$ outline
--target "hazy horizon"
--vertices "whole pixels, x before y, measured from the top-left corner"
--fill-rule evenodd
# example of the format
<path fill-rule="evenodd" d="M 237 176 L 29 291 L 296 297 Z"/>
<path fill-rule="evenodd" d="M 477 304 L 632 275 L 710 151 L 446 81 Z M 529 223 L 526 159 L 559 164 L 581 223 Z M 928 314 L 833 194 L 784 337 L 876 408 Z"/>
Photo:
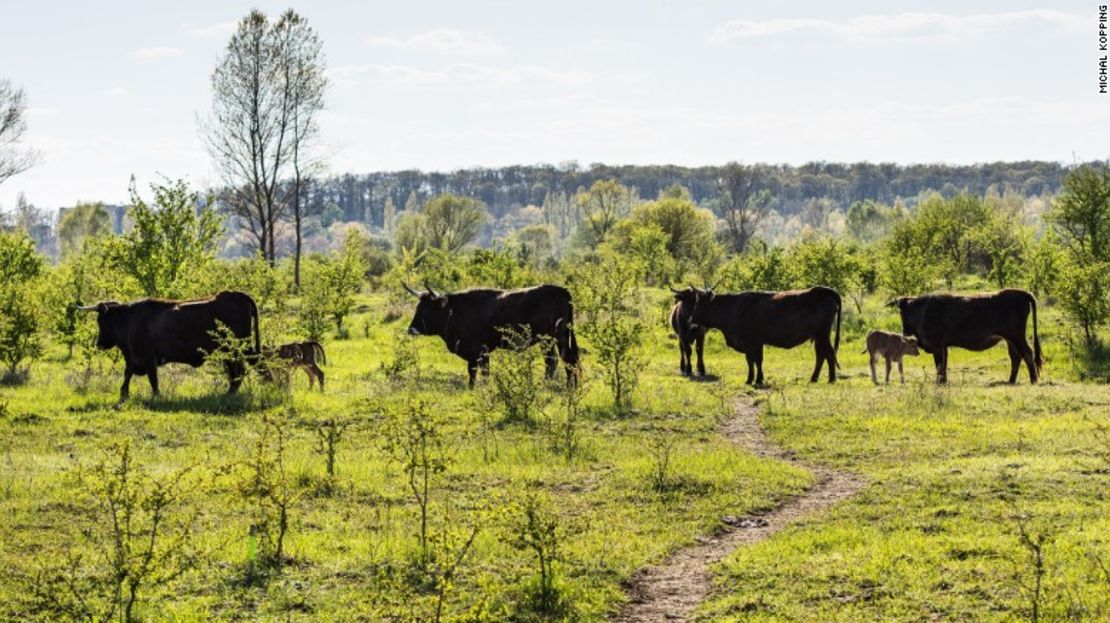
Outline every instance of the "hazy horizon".
<path fill-rule="evenodd" d="M 0 42 L 0 54 L 9 61 L 0 76 L 26 88 L 29 104 L 27 143 L 42 152 L 42 164 L 0 186 L 0 207 L 11 209 L 20 191 L 41 208 L 51 209 L 84 200 L 123 202 L 132 173 L 142 188 L 160 173 L 204 187 L 215 183 L 211 162 L 197 134 L 197 119 L 208 111 L 210 74 L 236 23 L 254 5 L 272 16 L 290 6 L 306 17 L 322 37 L 331 83 L 321 134 L 331 155 L 329 174 L 418 169 L 425 171 L 560 163 L 704 166 L 736 161 L 798 165 L 813 161 L 961 165 L 1032 160 L 1064 163 L 1105 159 L 1110 153 L 1110 109 L 1097 92 L 1097 6 L 1083 3 L 894 2 L 878 8 L 867 2 L 781 4 L 760 1 L 737 7 L 718 1 L 627 3 L 560 2 L 540 5 L 419 3 L 403 6 L 208 1 L 179 6 L 118 2 L 101 3 L 23 4 L 9 8 L 9 21 L 21 26 Z"/>

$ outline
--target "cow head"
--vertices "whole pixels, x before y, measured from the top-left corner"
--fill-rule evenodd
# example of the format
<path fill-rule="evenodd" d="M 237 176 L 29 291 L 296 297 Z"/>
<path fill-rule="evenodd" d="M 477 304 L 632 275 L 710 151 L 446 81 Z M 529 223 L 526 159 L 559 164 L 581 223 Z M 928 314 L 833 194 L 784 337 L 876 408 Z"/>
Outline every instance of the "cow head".
<path fill-rule="evenodd" d="M 715 298 L 715 294 L 712 287 L 707 285 L 703 290 L 692 286 L 687 289 L 692 292 L 690 306 L 691 306 L 690 319 L 690 323 L 691 327 L 696 327 L 705 323 L 705 319 L 709 305 Z"/>
<path fill-rule="evenodd" d="M 98 330 L 97 347 L 102 350 L 107 350 L 118 345 L 119 341 L 115 327 L 115 321 L 120 313 L 122 307 L 117 301 L 107 301 L 88 306 L 78 306 L 77 309 L 83 311 L 97 311 Z"/>
<path fill-rule="evenodd" d="M 903 335 L 920 338 L 919 334 L 924 308 L 923 300 L 912 297 L 903 296 L 891 300 L 887 305 L 891 307 L 897 307 L 901 317 Z"/>
<path fill-rule="evenodd" d="M 408 329 L 409 335 L 444 335 L 450 315 L 447 294 L 438 294 L 425 283 L 426 292 L 416 292 L 406 284 L 402 283 L 406 290 L 419 299 L 415 313 Z"/>

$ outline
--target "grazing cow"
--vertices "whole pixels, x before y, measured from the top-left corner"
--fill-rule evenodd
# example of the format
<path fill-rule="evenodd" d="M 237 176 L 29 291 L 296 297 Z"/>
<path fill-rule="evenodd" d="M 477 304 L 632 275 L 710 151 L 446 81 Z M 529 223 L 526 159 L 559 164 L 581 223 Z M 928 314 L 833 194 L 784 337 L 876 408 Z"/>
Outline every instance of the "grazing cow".
<path fill-rule="evenodd" d="M 916 356 L 920 353 L 916 338 L 890 332 L 878 330 L 873 330 L 868 333 L 865 341 L 866 347 L 863 353 L 868 353 L 871 375 L 874 384 L 878 384 L 875 366 L 877 358 L 881 355 L 885 360 L 886 372 L 885 381 L 889 385 L 892 365 L 892 361 L 896 361 L 901 381 L 904 385 L 903 356 L 907 355 Z"/>
<path fill-rule="evenodd" d="M 916 337 L 918 343 L 924 351 L 933 355 L 937 373 L 937 383 L 947 383 L 948 359 L 948 347 L 957 347 L 975 351 L 985 350 L 1005 340 L 1007 344 L 1011 361 L 1010 384 L 1015 383 L 1023 359 L 1028 369 L 1031 383 L 1036 383 L 1044 362 L 1038 335 L 1036 298 L 1029 292 L 1015 289 L 1005 289 L 998 292 L 964 296 L 944 293 L 913 297 L 900 297 L 887 304 L 899 308 L 904 335 Z M 1030 311 L 1033 319 L 1033 349 L 1027 342 L 1025 332 Z"/>
<path fill-rule="evenodd" d="M 748 369 L 747 384 L 753 381 L 753 370 L 757 370 L 754 381 L 758 385 L 764 384 L 762 364 L 764 346 L 792 348 L 810 340 L 815 342 L 816 364 L 810 380 L 816 383 L 824 363 L 828 362 L 828 379 L 831 384 L 836 381 L 837 353 L 839 346 L 842 303 L 839 293 L 830 288 L 820 286 L 805 290 L 778 292 L 744 292 L 733 294 L 716 294 L 712 290 L 691 288 L 675 296 L 692 306 L 692 326 L 721 331 L 728 346 L 746 355 Z M 835 322 L 835 343 L 830 342 L 829 336 Z"/>
<path fill-rule="evenodd" d="M 671 309 L 670 320 L 671 326 L 678 339 L 680 354 L 680 370 L 684 376 L 693 376 L 692 364 L 693 346 L 696 345 L 698 375 L 704 377 L 706 373 L 703 357 L 705 334 L 705 328 L 691 326 L 692 304 L 684 302 L 684 294 L 687 299 L 691 297 L 687 293 L 694 288 L 690 287 L 686 290 L 671 289 L 675 296 L 675 302 Z"/>
<path fill-rule="evenodd" d="M 307 374 L 309 381 L 309 389 L 312 389 L 315 380 L 319 380 L 320 392 L 324 390 L 325 375 L 317 363 L 326 364 L 326 355 L 321 344 L 315 341 L 306 341 L 281 345 L 276 350 L 264 349 L 263 354 L 270 358 L 275 357 L 280 360 L 287 362 L 289 367 L 303 369 Z"/>
<path fill-rule="evenodd" d="M 249 295 L 235 291 L 223 291 L 210 298 L 185 301 L 158 299 L 147 299 L 125 304 L 109 301 L 77 309 L 97 312 L 99 333 L 96 346 L 102 350 L 118 347 L 125 361 L 124 380 L 120 390 L 120 403 L 129 398 L 129 386 L 132 375 L 147 375 L 154 395 L 159 394 L 157 368 L 165 363 L 184 363 L 198 368 L 218 346 L 216 338 L 217 322 L 222 323 L 238 339 L 249 339 L 253 333 L 253 348 L 247 351 L 248 360 L 252 361 L 260 351 L 258 307 Z M 245 361 L 229 360 L 225 365 L 229 380 L 229 394 L 237 392 L 245 372 Z"/>
<path fill-rule="evenodd" d="M 466 360 L 468 368 L 469 387 L 473 388 L 478 370 L 488 373 L 489 353 L 505 345 L 503 329 L 527 330 L 533 338 L 550 337 L 555 341 L 552 351 L 545 356 L 547 377 L 554 376 L 559 358 L 563 360 L 569 382 L 575 379 L 579 353 L 573 326 L 573 308 L 569 291 L 560 286 L 542 285 L 518 290 L 474 289 L 459 292 L 439 294 L 425 284 L 426 292 L 417 292 L 404 283 L 407 291 L 420 299 L 408 331 L 412 335 L 436 335 L 443 339 L 449 351 Z"/>

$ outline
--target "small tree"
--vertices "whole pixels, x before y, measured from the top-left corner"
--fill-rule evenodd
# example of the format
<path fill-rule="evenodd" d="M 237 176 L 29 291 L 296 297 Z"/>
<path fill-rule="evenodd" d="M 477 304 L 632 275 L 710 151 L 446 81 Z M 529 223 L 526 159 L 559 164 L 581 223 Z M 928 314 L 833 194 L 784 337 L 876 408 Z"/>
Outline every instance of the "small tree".
<path fill-rule="evenodd" d="M 609 249 L 603 249 L 597 262 L 585 264 L 578 268 L 569 281 L 580 318 L 575 324 L 590 341 L 614 398 L 614 405 L 618 413 L 625 414 L 631 409 L 631 397 L 644 363 L 641 351 L 642 340 L 647 328 L 641 284 L 643 277 L 642 267 L 636 262 Z"/>
<path fill-rule="evenodd" d="M 237 484 L 238 494 L 248 503 L 252 522 L 249 528 L 249 537 L 253 551 L 255 542 L 260 546 L 258 559 L 264 567 L 280 572 L 286 560 L 285 541 L 290 528 L 290 513 L 300 496 L 287 475 L 286 454 L 294 414 L 290 408 L 285 410 L 267 411 L 258 416 L 254 443 L 247 458 L 242 464 L 244 470 Z M 253 557 L 249 573 L 255 574 Z"/>
<path fill-rule="evenodd" d="M 310 273 L 310 279 L 302 287 L 301 307 L 299 316 L 302 330 L 309 339 L 321 339 L 323 335 L 322 318 L 328 318 L 334 323 L 337 334 L 342 337 L 344 333 L 343 321 L 353 307 L 355 298 L 364 281 L 365 269 L 362 253 L 366 240 L 358 229 L 352 227 L 348 231 L 342 248 L 337 257 L 317 257 Z"/>
<path fill-rule="evenodd" d="M 9 178 L 28 169 L 38 161 L 38 154 L 20 144 L 26 129 L 26 98 L 23 89 L 14 87 L 9 80 L 0 80 L 0 185 Z"/>
<path fill-rule="evenodd" d="M 17 366 L 27 358 L 37 356 L 41 349 L 39 338 L 39 298 L 37 278 L 42 268 L 42 259 L 35 252 L 33 242 L 23 233 L 0 232 L 0 361 L 8 366 L 6 378 L 14 380 L 19 377 Z"/>
<path fill-rule="evenodd" d="M 90 469 L 79 472 L 78 481 L 93 517 L 79 533 L 83 548 L 70 547 L 64 567 L 44 569 L 34 580 L 30 590 L 51 610 L 76 620 L 129 622 L 142 620 L 136 610 L 146 590 L 167 584 L 192 567 L 192 517 L 180 514 L 192 490 L 191 467 L 157 479 L 137 462 L 127 441 L 109 447 L 104 459 Z"/>
<path fill-rule="evenodd" d="M 616 226 L 618 221 L 630 212 L 635 202 L 632 192 L 614 179 L 595 181 L 588 191 L 580 191 L 575 199 L 579 214 L 579 238 L 586 247 L 594 247 L 605 241 L 610 231 Z"/>
<path fill-rule="evenodd" d="M 75 207 L 68 209 L 60 219 L 58 225 L 58 241 L 60 254 L 63 258 L 82 250 L 86 239 L 102 237 L 112 233 L 112 227 L 111 218 L 101 203 L 78 203 Z"/>
<path fill-rule="evenodd" d="M 132 229 L 120 237 L 112 239 L 106 247 L 106 258 L 109 266 L 134 279 L 146 296 L 180 297 L 190 294 L 197 275 L 215 256 L 223 235 L 222 219 L 208 207 L 198 209 L 196 195 L 184 180 L 150 185 L 154 195 L 153 202 L 148 204 L 138 192 L 133 179 L 130 187 L 131 203 L 129 215 L 134 223 Z"/>
<path fill-rule="evenodd" d="M 536 568 L 535 584 L 531 587 L 530 596 L 533 608 L 539 613 L 556 614 L 562 607 L 560 592 L 558 586 L 558 565 L 562 559 L 561 545 L 565 535 L 559 517 L 553 508 L 550 500 L 536 493 L 530 492 L 523 496 L 523 500 L 513 514 L 512 527 L 513 544 L 516 548 L 529 551 L 535 556 Z"/>
<path fill-rule="evenodd" d="M 1056 299 L 1068 318 L 1081 328 L 1087 345 L 1096 346 L 1098 329 L 1110 319 L 1110 284 L 1107 283 L 1106 276 L 1110 270 L 1110 263 L 1092 262 L 1083 265 L 1069 258 L 1060 266 L 1053 291 Z"/>
<path fill-rule="evenodd" d="M 444 438 L 444 422 L 441 415 L 423 401 L 410 399 L 398 407 L 389 410 L 386 415 L 381 432 L 386 452 L 399 463 L 405 475 L 407 486 L 419 511 L 419 530 L 417 535 L 420 551 L 418 563 L 425 569 L 432 560 L 429 539 L 429 514 L 432 496 L 437 486 L 437 480 L 448 468 L 451 462 L 450 452 Z"/>
<path fill-rule="evenodd" d="M 501 330 L 506 346 L 495 353 L 497 360 L 492 369 L 490 389 L 492 399 L 502 407 L 505 421 L 532 424 L 536 413 L 541 409 L 545 397 L 544 386 L 539 370 L 545 355 L 550 356 L 555 342 L 549 337 L 534 337 L 528 327 L 517 329 L 505 326 Z"/>

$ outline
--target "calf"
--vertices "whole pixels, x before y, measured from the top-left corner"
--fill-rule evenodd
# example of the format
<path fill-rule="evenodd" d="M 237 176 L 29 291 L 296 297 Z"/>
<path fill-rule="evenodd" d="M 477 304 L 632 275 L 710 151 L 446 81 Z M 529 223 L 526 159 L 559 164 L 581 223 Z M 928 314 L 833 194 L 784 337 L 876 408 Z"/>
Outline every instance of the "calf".
<path fill-rule="evenodd" d="M 868 353 L 871 375 L 874 384 L 878 384 L 875 366 L 877 357 L 881 355 L 885 359 L 886 369 L 885 383 L 889 384 L 892 365 L 892 361 L 896 361 L 901 381 L 904 385 L 903 359 L 904 355 L 918 356 L 920 351 L 915 337 L 906 337 L 900 334 L 878 330 L 872 330 L 866 337 L 866 348 L 863 352 Z"/>
<path fill-rule="evenodd" d="M 324 391 L 324 374 L 317 363 L 326 364 L 326 355 L 321 345 L 316 340 L 282 345 L 275 350 L 264 353 L 270 357 L 274 357 L 287 363 L 288 367 L 304 369 L 309 379 L 309 389 L 313 388 L 315 379 L 319 381 L 320 390 Z"/>

